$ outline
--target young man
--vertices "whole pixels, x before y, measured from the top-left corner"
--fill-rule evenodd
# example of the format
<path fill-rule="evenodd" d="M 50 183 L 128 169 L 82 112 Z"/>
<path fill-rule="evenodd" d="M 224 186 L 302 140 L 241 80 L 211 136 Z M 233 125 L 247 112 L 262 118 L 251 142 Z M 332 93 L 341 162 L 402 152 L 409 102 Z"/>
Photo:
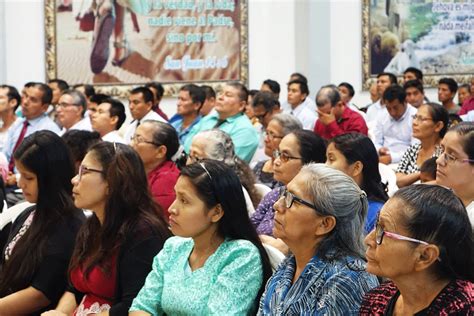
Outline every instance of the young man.
<path fill-rule="evenodd" d="M 447 110 L 449 114 L 457 114 L 461 107 L 454 102 L 454 98 L 458 89 L 458 85 L 454 79 L 450 78 L 441 78 L 438 83 L 438 100 L 442 103 L 443 107 Z"/>
<path fill-rule="evenodd" d="M 304 81 L 300 80 L 293 80 L 288 83 L 288 90 L 287 101 L 290 107 L 283 110 L 283 113 L 288 113 L 296 117 L 302 124 L 304 129 L 313 130 L 317 117 L 313 110 L 309 109 L 309 107 L 305 104 L 305 100 L 308 99 L 309 94 L 309 90 L 307 85 Z"/>
<path fill-rule="evenodd" d="M 379 161 L 385 164 L 398 163 L 405 152 L 414 140 L 412 136 L 412 117 L 416 114 L 417 110 L 406 102 L 406 94 L 403 88 L 398 85 L 393 85 L 385 90 L 383 97 L 386 108 L 386 112 L 377 123 L 374 133 L 374 143 L 379 155 Z"/>
<path fill-rule="evenodd" d="M 236 154 L 242 159 L 248 163 L 253 156 L 258 146 L 258 136 L 257 132 L 252 125 L 249 119 L 243 113 L 248 97 L 248 91 L 246 87 L 240 83 L 236 82 L 232 82 L 225 85 L 216 102 L 215 111 L 202 119 L 198 124 L 193 127 L 188 136 L 185 145 L 185 149 L 189 154 L 193 136 L 202 131 L 217 128 L 227 133 L 232 138 L 234 145 Z"/>
<path fill-rule="evenodd" d="M 153 103 L 154 99 L 153 94 L 149 88 L 143 87 L 137 87 L 130 92 L 129 101 L 129 107 L 131 115 L 133 120 L 127 128 L 124 138 L 125 143 L 128 144 L 130 143 L 132 137 L 135 133 L 136 128 L 140 125 L 141 121 L 152 120 L 166 122 L 160 115 L 153 111 Z"/>
<path fill-rule="evenodd" d="M 91 121 L 93 130 L 99 133 L 103 141 L 115 142 L 120 143 L 124 143 L 123 139 L 118 133 L 118 131 L 124 122 L 126 118 L 125 109 L 124 105 L 119 101 L 113 98 L 109 98 L 104 100 L 97 108 L 97 109 L 91 116 Z"/>
<path fill-rule="evenodd" d="M 403 88 L 405 91 L 406 95 L 406 99 L 408 103 L 409 104 L 416 108 L 419 108 L 425 101 L 424 89 L 422 83 L 418 80 L 409 80 L 404 83 Z"/>
<path fill-rule="evenodd" d="M 205 101 L 206 95 L 202 88 L 192 84 L 188 84 L 181 88 L 178 96 L 177 109 L 177 113 L 171 118 L 169 122 L 176 130 L 178 134 L 180 144 L 184 144 L 193 126 L 197 124 L 202 117 L 199 113 L 202 106 Z"/>
<path fill-rule="evenodd" d="M 368 125 L 375 125 L 380 118 L 384 116 L 386 112 L 385 105 L 384 101 L 382 97 L 386 89 L 392 85 L 397 84 L 397 79 L 395 75 L 391 73 L 384 72 L 377 75 L 377 92 L 380 98 L 379 100 L 368 107 L 367 113 L 367 117 L 366 117 Z"/>

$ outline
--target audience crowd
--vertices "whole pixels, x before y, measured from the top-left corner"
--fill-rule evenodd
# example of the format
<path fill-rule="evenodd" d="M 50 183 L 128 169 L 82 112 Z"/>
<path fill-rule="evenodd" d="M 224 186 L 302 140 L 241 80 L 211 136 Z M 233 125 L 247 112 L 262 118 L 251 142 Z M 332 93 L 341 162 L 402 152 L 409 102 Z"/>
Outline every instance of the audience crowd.
<path fill-rule="evenodd" d="M 266 79 L 258 90 L 250 90 L 240 82 L 225 82 L 218 91 L 207 85 L 185 84 L 178 90 L 175 115 L 167 116 L 159 106 L 166 90 L 155 81 L 129 90 L 128 109 L 120 99 L 96 92 L 94 86 L 83 84 L 72 86 L 60 79 L 26 83 L 22 89 L 0 84 L 0 198 L 4 206 L 0 214 L 0 315 L 277 315 L 474 315 L 474 83 L 460 85 L 452 77 L 438 80 L 438 103 L 426 99 L 421 70 L 409 67 L 400 79 L 388 72 L 379 73 L 370 88 L 370 103 L 363 108 L 353 103 L 355 91 L 351 83 L 327 84 L 310 93 L 310 83 L 302 73 L 292 73 L 287 83 L 287 99 L 280 102 L 281 85 L 275 80 Z"/>

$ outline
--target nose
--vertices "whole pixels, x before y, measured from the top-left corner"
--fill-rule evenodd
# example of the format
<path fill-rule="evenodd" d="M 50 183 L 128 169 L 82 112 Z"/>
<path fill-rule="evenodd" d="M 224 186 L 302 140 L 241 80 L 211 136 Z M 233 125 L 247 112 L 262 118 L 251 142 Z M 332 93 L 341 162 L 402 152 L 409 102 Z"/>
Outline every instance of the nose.
<path fill-rule="evenodd" d="M 374 247 L 375 245 L 375 228 L 365 237 L 364 242 L 368 247 Z"/>
<path fill-rule="evenodd" d="M 79 175 L 74 176 L 71 180 L 71 182 L 74 186 L 77 185 L 78 181 L 79 183 Z"/>
<path fill-rule="evenodd" d="M 445 156 L 444 151 L 436 160 L 436 164 L 439 165 L 443 166 L 445 165 L 444 154 Z"/>
<path fill-rule="evenodd" d="M 282 202 L 283 198 L 281 197 L 279 197 L 276 202 L 275 202 L 273 206 L 273 210 L 279 213 L 282 213 L 284 210 L 284 206 L 283 208 Z"/>

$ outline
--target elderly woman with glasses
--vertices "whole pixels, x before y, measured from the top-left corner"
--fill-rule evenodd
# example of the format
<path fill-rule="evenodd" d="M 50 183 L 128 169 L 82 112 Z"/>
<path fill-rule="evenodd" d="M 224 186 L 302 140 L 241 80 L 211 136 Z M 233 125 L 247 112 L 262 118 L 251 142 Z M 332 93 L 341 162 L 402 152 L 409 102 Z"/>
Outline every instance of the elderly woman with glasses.
<path fill-rule="evenodd" d="M 130 144 L 139 155 L 144 165 L 150 190 L 154 199 L 161 207 L 164 213 L 164 218 L 167 220 L 169 216 L 168 209 L 175 198 L 174 188 L 179 174 L 179 169 L 172 160 L 179 148 L 179 141 L 177 132 L 171 125 L 161 122 L 148 120 L 141 123 L 137 128 Z"/>
<path fill-rule="evenodd" d="M 396 171 L 398 187 L 403 187 L 412 184 L 420 179 L 420 168 L 424 162 L 432 157 L 438 157 L 442 152 L 440 144 L 448 129 L 449 117 L 447 110 L 441 105 L 434 103 L 422 104 L 418 109 L 417 114 L 413 115 L 413 121 L 412 125 L 413 129 L 412 136 L 421 141 L 410 146 L 403 155 Z"/>
<path fill-rule="evenodd" d="M 474 228 L 474 187 L 473 183 L 474 173 L 474 122 L 462 122 L 449 130 L 441 143 L 444 153 L 437 160 L 437 167 L 436 182 L 441 185 L 451 188 L 454 192 L 462 201 L 467 210 L 472 227 Z"/>
<path fill-rule="evenodd" d="M 282 139 L 279 145 L 279 149 L 274 152 L 274 164 L 273 168 L 275 180 L 285 185 L 289 183 L 298 173 L 304 164 L 312 162 L 325 162 L 326 158 L 326 146 L 324 140 L 319 136 L 310 131 L 304 130 L 299 130 L 289 134 Z M 253 224 L 264 242 L 273 246 L 286 253 L 286 247 L 279 241 L 273 238 L 274 213 L 273 206 L 278 199 L 280 190 L 279 188 L 275 188 L 264 196 L 251 218 Z"/>
<path fill-rule="evenodd" d="M 375 229 L 366 237 L 365 242 L 368 247 L 366 252 L 368 272 L 391 280 L 367 293 L 360 308 L 360 315 L 473 315 L 474 293 L 474 248 L 473 233 L 463 204 L 450 190 L 440 186 L 419 184 L 400 189 L 384 206 L 380 213 Z"/>
<path fill-rule="evenodd" d="M 365 272 L 363 236 L 364 232 L 364 220 L 367 213 L 367 196 L 351 178 L 340 171 L 323 164 L 309 164 L 303 168 L 288 184 L 275 204 L 275 217 L 274 236 L 282 239 L 288 246 L 292 254 L 285 259 L 267 283 L 265 291 L 260 302 L 258 315 L 357 315 L 363 295 L 378 284 L 376 277 Z"/>
<path fill-rule="evenodd" d="M 273 189 L 281 184 L 273 178 L 273 162 L 274 161 L 273 152 L 278 149 L 279 144 L 283 138 L 290 133 L 302 129 L 302 126 L 300 121 L 292 115 L 282 113 L 274 115 L 266 127 L 264 137 L 264 152 L 266 156 L 270 157 L 270 159 L 260 161 L 254 166 L 253 170 L 256 176 L 256 181 L 263 184 Z"/>

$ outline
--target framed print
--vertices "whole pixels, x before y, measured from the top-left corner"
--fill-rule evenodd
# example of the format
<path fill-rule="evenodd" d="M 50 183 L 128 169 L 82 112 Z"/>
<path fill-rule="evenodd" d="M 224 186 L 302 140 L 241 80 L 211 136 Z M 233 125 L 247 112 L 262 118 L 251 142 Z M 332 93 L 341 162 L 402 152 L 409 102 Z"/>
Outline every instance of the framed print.
<path fill-rule="evenodd" d="M 437 86 L 438 80 L 443 77 L 452 77 L 459 83 L 467 83 L 474 72 L 474 2 L 467 0 L 363 0 L 362 10 L 363 74 L 364 88 L 368 89 L 372 79 L 380 72 L 391 72 L 400 76 L 407 67 L 414 67 L 420 69 L 424 74 L 424 84 L 428 86 Z"/>
<path fill-rule="evenodd" d="M 59 78 L 67 81 L 70 85 L 79 84 L 93 84 L 99 92 L 124 97 L 132 87 L 154 81 L 164 84 L 166 95 L 176 95 L 182 85 L 187 83 L 208 84 L 216 88 L 225 81 L 239 81 L 246 83 L 248 79 L 248 35 L 247 31 L 248 9 L 247 1 L 231 0 L 45 0 L 46 50 L 46 69 L 47 79 Z"/>

